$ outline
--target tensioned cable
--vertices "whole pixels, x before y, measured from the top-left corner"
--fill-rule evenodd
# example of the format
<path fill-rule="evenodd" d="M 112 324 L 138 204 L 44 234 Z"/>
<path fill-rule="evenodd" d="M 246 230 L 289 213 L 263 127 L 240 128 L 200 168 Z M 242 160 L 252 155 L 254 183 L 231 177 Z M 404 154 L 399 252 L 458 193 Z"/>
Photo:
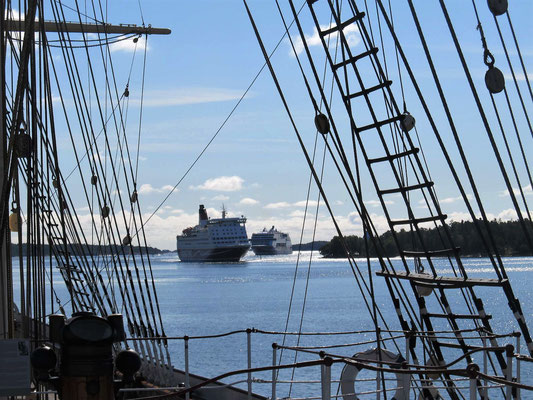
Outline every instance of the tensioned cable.
<path fill-rule="evenodd" d="M 78 16 L 78 14 L 86 18 L 91 20 L 96 24 L 104 25 L 106 23 L 104 22 L 92 17 L 85 13 L 82 13 L 77 7 L 77 9 L 67 5 L 61 0 L 55 0 L 53 1 L 59 4 L 63 7 L 75 12 Z"/>
<path fill-rule="evenodd" d="M 144 99 L 144 86 L 146 70 L 147 44 L 148 37 L 146 35 L 145 40 L 142 75 L 141 98 L 140 104 L 139 123 L 138 135 L 137 146 L 137 152 L 135 164 L 135 172 L 133 184 L 134 184 L 134 190 L 136 190 L 137 181 L 138 177 L 138 171 L 140 152 L 141 125 L 143 109 Z"/>
<path fill-rule="evenodd" d="M 532 101 L 533 101 L 533 93 L 531 85 L 529 81 L 529 76 L 525 67 L 525 66 L 520 48 L 517 39 L 512 22 L 510 16 L 509 10 L 507 10 L 506 13 L 509 25 L 517 51 L 524 76 Z"/>
<path fill-rule="evenodd" d="M 406 111 L 406 103 L 402 75 L 400 65 L 398 46 L 394 46 L 398 73 L 400 81 L 404 112 Z M 430 172 L 427 164 L 425 154 L 422 147 L 416 126 L 415 125 L 415 130 L 421 155 L 424 161 L 425 171 L 430 181 L 432 181 Z M 406 157 L 404 169 L 406 181 L 408 179 L 407 170 L 407 162 L 409 161 L 418 183 L 421 183 L 420 179 L 411 159 L 407 160 Z M 473 305 L 471 299 L 467 299 L 468 294 L 461 290 L 463 296 L 466 304 L 472 314 L 472 309 Z M 390 0 L 388 1 L 390 19 L 390 27 L 391 31 L 394 31 L 394 22 Z M 433 212 L 431 209 L 430 202 L 425 192 L 422 192 L 425 201 L 432 216 Z M 435 223 L 435 227 L 443 245 L 446 243 L 440 231 L 439 226 Z M 408 147 L 404 140 L 403 136 L 397 129 L 396 134 L 402 138 L 403 148 L 405 151 Z M 454 275 L 459 276 L 450 257 L 448 259 L 452 268 Z M 436 207 L 439 207 L 438 200 L 435 193 Z M 382 12 L 386 13 L 383 5 L 380 1 Z M 382 37 L 381 24 L 379 30 L 381 39 Z M 444 307 L 441 303 L 441 308 L 446 312 Z M 474 320 L 474 323 L 477 327 L 477 321 Z M 440 294 L 445 298 L 444 292 Z M 440 300 L 437 296 L 437 300 L 440 304 Z M 413 232 L 413 227 L 411 224 L 411 229 Z M 385 51 L 383 57 L 385 60 Z M 415 239 L 413 236 L 413 243 Z"/>
<path fill-rule="evenodd" d="M 350 187 L 345 180 L 344 175 L 341 170 L 337 162 L 333 156 L 333 162 L 334 161 L 336 166 L 352 200 L 354 205 L 364 220 L 367 213 L 364 209 L 364 205 L 361 204 L 361 210 L 359 210 L 358 204 L 355 199 L 351 193 Z M 346 158 L 342 149 L 342 145 L 338 144 L 336 140 L 333 141 L 341 158 L 347 174 L 355 189 L 356 185 L 354 181 L 349 167 L 347 163 Z M 338 137 L 337 129 L 330 111 L 326 103 L 324 103 L 331 122 L 331 126 L 334 134 L 336 134 L 331 138 L 336 138 L 340 141 Z M 313 69 L 313 74 L 318 85 L 320 81 L 314 68 L 314 66 L 311 62 L 311 66 Z M 303 40 L 304 46 L 309 59 L 311 60 L 311 58 L 307 44 L 305 40 Z M 372 240 L 377 239 L 377 246 L 381 248 L 380 245 L 379 235 L 374 235 L 376 236 L 372 236 Z M 359 285 L 359 278 L 353 267 L 351 263 L 353 273 Z M 416 314 L 411 314 L 411 318 L 414 320 L 418 320 Z M 300 36 L 304 37 L 303 31 L 299 25 Z M 373 227 L 371 220 L 368 220 L 368 225 Z M 368 291 L 366 283 L 363 278 L 363 283 Z M 385 325 L 387 324 L 380 313 L 380 317 L 382 318 Z M 357 198 L 361 197 L 361 193 L 357 193 Z M 333 153 L 328 145 L 328 149 L 332 155 Z M 352 263 L 351 257 L 348 257 L 348 261 Z M 405 297 L 401 297 L 400 300 L 402 303 Z M 292 8 L 294 16 L 297 12 Z M 323 93 L 321 93 L 323 100 L 325 98 Z M 331 217 L 335 220 L 334 216 Z M 360 273 L 359 269 L 357 273 Z M 296 21 L 298 25 L 298 21 L 296 20 Z M 365 299 L 367 297 L 362 297 Z M 390 260 L 387 261 L 390 263 Z M 342 235 L 340 235 L 342 239 Z"/>
<path fill-rule="evenodd" d="M 510 198 L 517 213 L 523 232 L 529 247 L 533 252 L 533 242 L 530 234 L 526 226 L 518 204 L 511 184 L 493 135 L 483 108 L 477 91 L 474 85 L 470 71 L 466 63 L 461 47 L 459 43 L 448 13 L 447 8 L 443 0 L 439 0 L 445 18 L 456 49 L 458 54 L 471 90 L 488 137 L 492 147 L 507 189 L 508 189 Z"/>
<path fill-rule="evenodd" d="M 138 5 L 141 18 L 141 20 L 144 27 L 145 24 L 144 17 L 142 8 L 141 4 L 141 0 L 138 0 Z"/>
<path fill-rule="evenodd" d="M 528 205 L 523 190 L 522 185 L 508 141 L 507 137 L 493 93 L 489 92 L 490 94 L 492 104 L 507 152 L 508 157 L 510 161 L 512 169 L 526 212 L 529 220 L 531 217 Z M 477 29 L 479 30 L 483 47 L 485 52 L 485 58 L 491 55 L 488 48 L 483 29 L 475 2 L 475 0 L 472 0 L 473 7 L 477 22 Z M 515 117 L 511 106 L 506 88 L 504 87 L 509 112 L 516 129 Z M 498 29 L 500 36 L 511 71 L 513 71 L 501 33 L 498 25 Z M 520 99 L 525 112 L 525 107 L 518 89 L 518 85 L 516 85 Z M 526 112 L 526 118 L 529 124 L 529 119 Z M 531 126 L 529 125 L 532 135 Z M 512 72 L 513 78 L 514 76 L 514 72 Z M 529 176 L 530 180 L 531 183 L 531 176 Z"/>
<path fill-rule="evenodd" d="M 530 133 L 533 137 L 533 130 L 529 116 L 522 95 L 518 82 L 509 54 L 498 20 L 496 16 L 494 16 L 494 20 L 498 33 L 504 52 L 513 80 L 516 90 L 517 94 L 519 98 L 523 113 L 528 125 Z"/>
<path fill-rule="evenodd" d="M 242 95 L 222 123 L 208 142 L 201 151 L 182 176 L 147 219 L 141 227 L 144 227 L 153 217 L 157 212 L 166 202 L 200 159 L 224 127 L 248 93 L 257 80 L 264 69 L 267 65 L 266 61 L 256 74 Z M 271 58 L 283 41 L 287 34 L 285 31 L 269 56 Z M 289 28 L 295 22 L 293 21 L 289 26 Z M 139 234 L 135 231 L 135 235 Z"/>
<path fill-rule="evenodd" d="M 300 319 L 299 332 L 302 332 L 302 327 L 307 297 L 313 248 L 311 250 L 307 273 L 302 309 Z M 290 42 L 292 50 L 298 63 L 300 70 L 303 72 L 302 66 L 297 53 L 287 25 L 279 4 L 278 0 L 275 1 L 288 38 Z M 300 257 L 301 252 L 299 248 L 297 258 L 290 299 L 285 328 L 285 332 L 288 327 L 290 317 Z M 306 201 L 300 239 L 301 246 L 306 221 L 311 185 L 314 176 L 310 173 L 307 191 Z M 320 192 L 319 194 L 315 213 L 313 233 L 311 243 L 313 243 L 315 238 L 320 201 Z M 315 131 L 315 138 L 312 156 L 312 162 L 314 165 L 319 132 Z M 326 149 L 326 145 L 323 150 L 321 173 L 320 179 L 322 182 L 325 163 Z M 281 363 L 284 348 L 281 348 L 278 364 Z M 294 379 L 295 369 L 291 370 L 291 381 Z M 292 382 L 289 388 L 288 395 L 290 397 L 292 390 Z M 325 82 L 326 72 L 326 65 L 324 65 L 324 74 L 323 79 Z M 301 335 L 297 337 L 297 345 L 299 345 Z M 282 343 L 285 343 L 286 335 L 283 335 Z M 297 353 L 294 354 L 294 363 L 297 359 Z M 299 12 L 304 8 L 303 4 Z M 319 109 L 322 107 L 320 103 Z M 279 370 L 277 374 L 279 377 Z"/>
<path fill-rule="evenodd" d="M 151 299 L 151 292 L 148 286 L 148 278 L 146 274 L 146 267 L 144 263 L 145 258 L 141 257 L 143 272 L 145 277 L 144 281 L 148 296 L 152 317 L 157 335 L 158 325 L 155 319 L 156 312 L 155 314 L 153 307 L 153 302 Z M 142 294 L 141 299 L 143 303 L 145 312 L 146 313 L 148 312 L 145 301 L 144 292 L 139 274 L 139 270 L 135 258 L 130 258 L 133 262 L 137 279 L 137 283 Z M 164 333 L 160 312 L 154 285 L 153 282 L 153 276 L 149 257 L 147 254 L 147 259 L 151 277 L 153 290 L 154 290 L 154 297 L 157 307 L 157 314 L 159 317 L 159 324 L 162 331 Z M 119 147 L 121 154 L 121 164 L 122 162 L 124 176 L 126 177 L 126 171 L 119 132 L 119 128 L 117 124 L 116 117 L 114 117 L 115 125 Z M 113 78 L 114 87 L 117 98 L 119 97 L 114 76 L 114 69 L 111 57 L 109 53 L 109 47 L 106 47 L 107 50 L 105 58 L 106 64 L 109 57 L 109 64 Z M 127 152 L 130 170 L 133 177 L 133 170 L 128 148 L 127 141 L 124 142 Z M 121 125 L 121 130 L 125 129 L 123 123 L 122 112 L 120 107 L 120 103 L 118 101 Z M 113 176 L 118 186 L 117 176 L 112 165 Z M 143 246 L 146 246 L 146 238 L 144 234 L 144 230 L 141 229 L 143 233 Z M 107 80 L 107 89 L 111 96 L 111 88 Z M 122 203 L 122 198 L 118 197 L 121 204 L 121 208 L 124 210 Z M 128 230 L 128 224 L 125 219 L 123 222 Z M 142 249 L 139 238 L 136 239 L 139 241 L 139 249 Z M 151 330 L 151 326 L 149 322 L 147 329 Z M 132 192 L 129 189 L 129 183 L 127 179 L 128 188 L 128 192 Z M 133 219 L 135 226 L 137 221 L 134 217 Z M 126 267 L 128 264 L 127 258 L 125 258 Z M 109 144 L 106 139 L 107 148 L 109 148 Z M 130 242 L 130 248 L 133 252 L 133 248 Z M 100 4 L 100 12 L 103 12 Z M 150 320 L 147 314 L 146 316 L 148 321 Z M 96 10 L 93 5 L 94 13 Z M 133 207 L 131 211 L 135 211 Z"/>
<path fill-rule="evenodd" d="M 124 293 L 124 292 L 121 286 L 120 279 L 119 282 L 119 286 L 121 287 L 121 291 L 123 295 Z M 129 297 L 129 291 L 126 291 L 126 297 L 130 298 Z M 124 275 L 123 276 L 123 278 L 126 283 L 128 281 Z M 130 300 L 125 303 L 131 304 L 131 300 Z M 128 317 L 129 320 L 128 312 L 126 316 Z M 133 292 L 134 296 L 135 298 L 135 292 Z M 113 241 L 114 243 L 114 240 L 110 240 L 110 242 Z M 137 301 L 134 303 L 137 304 Z M 120 265 L 121 265 L 120 261 L 119 264 Z M 141 311 L 139 310 L 137 309 L 137 311 Z M 70 59 L 69 57 L 66 58 Z M 93 159 L 95 159 L 94 156 Z M 118 260 L 120 260 L 119 258 Z M 123 272 L 121 273 L 123 274 Z M 142 321 L 142 318 L 141 319 Z"/>
<path fill-rule="evenodd" d="M 459 179 L 458 178 L 453 164 L 444 145 L 443 144 L 435 124 L 433 120 L 411 70 L 406 60 L 405 55 L 399 44 L 396 36 L 393 32 L 389 23 L 388 24 L 401 56 L 403 62 L 405 66 L 423 107 L 434 132 L 453 175 L 469 210 L 474 219 L 475 218 L 466 194 Z M 431 67 L 435 82 L 448 117 L 452 131 L 456 136 L 456 133 L 453 122 L 451 119 L 445 98 L 443 96 L 437 75 L 436 75 L 432 60 L 429 54 L 425 40 L 420 28 L 413 5 L 410 0 L 409 4 L 414 20 L 430 66 Z M 465 158 L 463 156 L 463 161 L 465 165 L 467 172 L 469 172 L 468 165 Z M 475 184 L 472 185 L 474 192 L 477 195 Z M 458 142 L 459 149 L 461 152 L 460 142 Z M 484 236 L 481 236 L 482 240 L 485 241 Z M 459 263 L 461 258 L 456 258 Z M 496 272 L 499 273 L 497 269 L 495 268 Z M 482 206 L 480 203 L 480 207 L 482 210 Z"/>
<path fill-rule="evenodd" d="M 488 221 L 479 197 L 478 193 L 465 157 L 451 117 L 447 103 L 443 95 L 442 89 L 424 38 L 411 0 L 409 0 L 409 4 L 413 18 L 415 22 L 430 67 L 449 122 L 466 170 L 473 189 L 475 198 L 480 208 L 485 225 L 488 225 Z M 452 173 L 469 211 L 473 218 L 476 227 L 485 246 L 487 246 L 484 235 L 482 235 L 469 201 L 458 177 L 453 164 L 431 117 L 427 106 L 411 71 L 406 62 L 405 56 L 400 49 L 400 54 L 409 74 L 411 80 L 423 106 L 441 148 Z M 495 246 L 494 248 L 495 254 L 497 261 L 497 265 L 492 256 L 492 252 L 488 253 L 497 274 L 501 278 L 506 276 L 501 259 Z M 506 287 L 504 288 L 508 298 L 513 298 L 512 290 Z M 494 239 L 489 231 L 488 239 L 494 247 Z M 521 327 L 526 333 L 528 328 Z M 397 41 L 396 36 L 393 40 Z"/>
<path fill-rule="evenodd" d="M 314 179 L 320 191 L 339 237 L 341 238 L 341 242 L 345 247 L 345 242 L 335 217 L 323 189 L 317 174 L 308 154 L 307 150 L 304 145 L 291 113 L 285 100 L 278 81 L 263 44 L 249 9 L 247 6 L 246 1 L 244 1 L 250 20 L 264 56 L 279 93 L 282 100 L 303 152 Z M 354 261 L 350 256 L 347 261 L 349 261 L 355 278 L 360 290 L 363 291 L 361 283 L 353 265 Z M 292 2 L 290 2 L 292 12 L 299 30 L 301 33 L 301 27 L 297 18 L 296 10 Z M 366 306 L 370 311 L 368 303 L 365 296 L 362 296 Z M 305 41 L 304 39 L 304 48 L 306 48 L 306 52 L 309 52 Z M 366 289 L 368 290 L 366 283 L 363 278 L 363 283 Z M 348 249 L 344 247 L 346 254 L 349 254 Z M 380 313 L 380 316 L 383 320 L 383 316 Z M 359 269 L 356 270 L 360 273 Z"/>
<path fill-rule="evenodd" d="M 155 300 L 160 330 L 164 337 L 164 329 L 155 287 L 149 254 L 144 255 L 142 249 L 147 243 L 145 231 L 141 228 L 143 242 L 141 245 L 141 238 L 137 236 L 138 248 L 141 253 L 141 261 L 143 269 L 144 281 L 148 296 L 148 302 L 150 306 L 152 318 L 156 331 L 156 335 L 159 335 L 158 330 L 158 325 L 155 319 L 156 314 L 154 311 L 151 291 L 148 285 L 148 279 L 145 262 L 145 255 L 147 260 L 150 273 L 150 277 L 152 284 L 153 295 Z M 127 175 L 124 160 L 118 126 L 115 117 L 115 127 L 117 131 L 117 137 L 120 151 L 124 175 L 125 179 Z M 137 283 L 141 292 L 144 305 L 144 293 L 135 257 L 130 258 L 134 263 L 137 279 Z M 132 164 L 127 139 L 124 142 L 128 159 L 131 176 L 134 179 Z M 107 50 L 105 59 L 107 60 L 109 55 L 109 61 L 111 70 L 114 78 L 114 69 L 109 47 L 106 47 Z M 121 116 L 120 120 L 121 130 L 125 131 L 124 120 L 122 117 L 122 112 L 120 106 L 120 102 L 118 102 L 119 112 Z M 130 197 L 130 203 L 137 203 L 139 214 L 139 219 L 142 226 L 142 216 L 140 212 L 140 207 L 137 201 L 132 201 Z M 132 220 L 136 228 L 137 220 L 135 217 L 135 208 L 132 206 Z M 116 83 L 116 79 L 113 79 L 115 94 L 119 98 Z M 167 349 L 166 354 L 169 366 L 170 364 L 170 356 Z M 127 235 L 129 235 L 129 228 L 125 219 L 124 221 L 127 231 Z M 130 249 L 133 253 L 133 246 L 130 238 Z M 131 193 L 128 180 L 126 180 L 128 187 L 128 193 Z M 108 82 L 107 89 L 111 95 L 111 89 Z M 125 259 L 126 266 L 130 262 Z M 152 329 L 149 322 L 148 330 Z M 104 12 L 103 11 L 100 4 L 100 12 Z M 93 5 L 93 9 L 96 14 L 96 10 Z M 145 312 L 147 312 L 146 304 L 145 307 Z M 165 346 L 166 349 L 166 341 Z"/>
<path fill-rule="evenodd" d="M 407 163 L 409 161 L 413 169 L 414 174 L 417 179 L 419 184 L 421 182 L 416 169 L 410 157 L 409 156 L 409 160 L 405 159 L 405 165 L 403 168 L 401 163 L 401 159 L 398 160 L 398 164 L 400 176 L 405 180 L 402 184 L 406 185 L 408 184 Z M 409 148 L 406 144 L 402 135 L 397 126 L 395 126 L 395 130 L 396 136 L 392 131 L 392 125 L 391 128 L 391 135 L 393 135 L 393 140 L 395 144 L 396 152 L 400 152 L 400 145 L 398 136 L 401 137 L 403 144 L 403 150 L 407 150 Z M 442 309 L 446 313 L 448 313 L 443 302 L 448 305 L 448 302 L 446 301 L 444 292 L 441 289 L 442 303 L 440 298 L 438 297 L 436 291 L 434 294 Z M 378 21 L 379 35 L 383 47 L 383 35 L 379 16 L 378 7 L 378 3 L 376 0 L 376 12 L 378 15 Z M 390 30 L 394 31 L 394 26 L 392 20 L 392 11 L 390 1 L 389 4 L 389 10 L 391 15 L 390 22 L 388 18 L 386 21 L 389 26 Z M 401 78 L 401 72 L 399 64 L 398 48 L 399 47 L 395 46 L 395 51 L 397 64 L 398 68 L 398 72 Z M 386 56 L 385 51 L 383 51 L 383 58 L 385 65 L 385 77 L 388 73 L 387 71 Z M 456 331 L 459 329 L 454 319 L 450 319 L 449 321 Z M 404 94 L 403 89 L 403 82 L 402 85 L 402 96 L 404 107 L 403 105 L 404 111 L 406 107 Z M 383 5 L 379 2 L 380 7 L 385 18 L 387 18 Z M 429 200 L 424 192 L 422 193 L 429 209 Z M 406 199 L 407 205 L 409 202 L 409 193 L 407 193 Z M 445 243 L 440 233 L 440 230 L 437 229 L 441 238 L 443 244 Z M 392 105 L 395 102 L 391 96 L 390 104 Z M 461 338 L 457 336 L 457 338 L 461 344 L 463 342 Z M 421 236 L 419 239 L 421 244 L 424 244 Z M 455 268 L 452 262 L 452 268 L 456 275 Z M 470 308 L 468 301 L 465 297 L 466 304 Z M 432 263 L 430 259 L 428 259 L 432 268 L 433 268 Z M 419 163 L 419 167 L 422 168 L 422 164 Z M 422 174 L 424 174 L 423 169 L 421 169 Z M 437 208 L 439 203 L 435 203 Z M 436 229 L 438 227 L 435 220 Z M 418 229 L 415 225 L 416 230 L 418 233 Z M 411 225 L 411 229 L 413 230 L 413 225 Z M 386 105 L 389 104 L 386 100 Z M 397 140 L 394 140 L 395 136 Z M 463 297 L 465 295 L 463 292 Z M 387 111 L 389 110 L 387 107 Z"/>

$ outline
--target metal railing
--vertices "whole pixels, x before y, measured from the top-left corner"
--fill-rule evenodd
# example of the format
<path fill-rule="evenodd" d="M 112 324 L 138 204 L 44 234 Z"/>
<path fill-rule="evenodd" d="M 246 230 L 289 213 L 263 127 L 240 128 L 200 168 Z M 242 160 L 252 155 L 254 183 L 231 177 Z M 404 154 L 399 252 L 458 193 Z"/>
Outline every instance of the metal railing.
<path fill-rule="evenodd" d="M 221 387 L 220 380 L 239 375 L 244 375 L 243 379 L 222 386 L 231 386 L 241 383 L 246 383 L 247 399 L 253 399 L 253 384 L 267 384 L 271 386 L 269 392 L 271 399 L 277 399 L 278 384 L 321 384 L 321 397 L 305 397 L 305 399 L 330 399 L 373 394 L 379 399 L 380 394 L 391 391 L 403 391 L 405 398 L 409 398 L 410 391 L 415 396 L 425 389 L 431 390 L 436 389 L 447 390 L 446 384 L 439 385 L 427 378 L 414 378 L 425 374 L 438 375 L 445 374 L 453 378 L 454 388 L 469 393 L 471 399 L 476 398 L 476 393 L 488 399 L 489 390 L 503 390 L 505 400 L 520 399 L 520 390 L 533 390 L 533 387 L 521 383 L 521 362 L 533 362 L 533 358 L 516 353 L 513 345 L 495 347 L 486 345 L 488 339 L 516 337 L 516 348 L 520 350 L 520 334 L 514 332 L 503 335 L 494 335 L 485 331 L 481 336 L 462 336 L 466 340 L 481 340 L 484 345 L 476 347 L 445 365 L 426 366 L 409 363 L 409 339 L 413 332 L 397 331 L 387 331 L 393 339 L 405 338 L 405 360 L 402 364 L 367 359 L 363 360 L 325 352 L 337 348 L 374 344 L 377 340 L 366 340 L 354 343 L 347 343 L 319 346 L 284 346 L 272 343 L 272 365 L 252 369 L 252 334 L 273 335 L 295 335 L 299 333 L 287 332 L 264 331 L 254 328 L 212 335 L 171 337 L 164 338 L 168 340 L 184 340 L 184 366 L 185 380 L 182 387 L 174 387 L 174 392 L 161 396 L 149 397 L 153 399 L 171 398 L 181 396 L 189 400 L 191 393 L 195 391 Z M 195 385 L 190 385 L 189 344 L 191 340 L 213 339 L 246 333 L 247 368 L 222 374 Z M 381 388 L 378 384 L 375 390 L 366 390 L 354 393 L 331 394 L 331 384 L 340 384 L 340 380 L 331 380 L 331 365 L 341 363 L 376 372 L 376 378 L 366 379 L 355 379 L 354 382 L 382 381 L 384 373 L 410 376 L 402 381 L 404 386 Z M 278 371 L 283 369 L 304 368 L 321 365 L 321 374 L 319 379 L 311 380 L 283 380 L 278 378 Z M 278 353 L 280 349 L 319 356 L 317 360 L 286 364 L 278 364 Z M 488 365 L 489 353 L 506 353 L 507 367 L 503 376 L 490 375 Z M 475 353 L 483 353 L 483 360 L 481 368 L 476 364 L 472 363 L 462 368 L 452 368 Z M 345 335 L 370 333 L 374 331 L 353 331 L 351 332 L 310 332 L 300 334 L 304 336 Z M 416 337 L 448 338 L 445 334 L 454 332 L 442 331 L 438 332 L 416 332 Z M 271 380 L 254 378 L 254 373 L 272 371 Z M 462 382 L 467 381 L 469 385 L 457 386 Z M 446 382 L 445 378 L 440 378 L 440 382 Z M 471 330 L 466 332 L 479 332 L 479 330 Z M 209 386 L 216 382 L 218 386 Z M 140 337 L 133 340 L 142 340 Z"/>

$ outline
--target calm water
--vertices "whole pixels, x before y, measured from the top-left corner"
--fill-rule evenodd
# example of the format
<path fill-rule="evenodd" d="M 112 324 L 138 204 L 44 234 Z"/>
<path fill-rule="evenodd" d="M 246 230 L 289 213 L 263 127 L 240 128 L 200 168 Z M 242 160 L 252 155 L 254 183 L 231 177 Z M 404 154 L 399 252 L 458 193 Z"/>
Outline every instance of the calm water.
<path fill-rule="evenodd" d="M 214 263 L 210 264 L 181 263 L 175 253 L 152 257 L 152 265 L 167 336 L 193 336 L 217 334 L 241 329 L 252 328 L 268 331 L 285 331 L 288 312 L 295 273 L 296 253 L 289 256 L 256 257 L 251 252 L 241 263 L 223 264 Z M 287 330 L 293 332 L 299 331 L 306 286 L 307 295 L 301 328 L 302 332 L 370 330 L 373 325 L 351 269 L 345 260 L 324 260 L 315 255 L 309 269 L 310 252 L 302 252 L 293 296 L 292 311 Z M 190 340 L 190 372 L 210 377 L 247 366 L 246 333 L 241 333 L 223 338 Z M 530 306 L 533 292 L 533 258 L 509 258 L 504 261 L 516 295 L 521 301 L 527 321 L 533 327 L 533 311 Z M 516 330 L 514 319 L 509 311 L 502 291 L 494 288 L 485 288 L 476 292 L 484 299 L 487 312 L 494 315 L 493 330 L 506 333 Z M 252 367 L 272 365 L 272 342 L 283 343 L 283 335 L 269 335 L 254 333 L 252 337 Z M 398 329 L 396 314 L 390 304 L 389 295 L 382 278 L 374 278 L 376 303 L 390 325 L 389 329 Z M 303 337 L 299 345 L 317 345 L 351 343 L 374 339 L 372 333 L 363 335 Z M 471 278 L 494 277 L 492 268 L 486 259 L 471 258 L 463 260 Z M 176 368 L 183 369 L 183 340 L 172 340 L 168 346 Z M 307 383 L 292 386 L 292 396 L 320 394 L 320 385 Z M 295 371 L 294 380 L 320 380 L 320 373 L 318 367 Z M 369 344 L 364 346 L 329 349 L 330 353 L 348 355 L 369 349 L 373 346 Z M 271 384 L 254 383 L 253 391 L 269 396 Z M 533 384 L 533 375 L 522 366 L 522 382 Z M 289 384 L 278 384 L 278 397 L 288 396 Z M 294 363 L 294 352 L 284 351 L 282 363 Z M 291 380 L 291 371 L 280 372 L 279 379 Z M 296 335 L 285 338 L 286 345 L 296 345 Z M 339 379 L 340 367 L 335 367 L 331 379 Z M 256 374 L 257 378 L 270 379 L 272 373 Z M 298 357 L 298 361 L 316 359 L 315 355 Z M 244 375 L 225 380 L 229 382 L 242 380 Z M 366 270 L 366 260 L 357 263 L 362 270 Z M 502 343 L 515 343 L 515 339 L 503 339 Z M 439 273 L 452 273 L 442 266 Z M 452 303 L 461 300 L 452 296 L 448 298 Z M 523 393 L 523 398 L 533 398 L 533 394 Z M 377 269 L 376 263 L 372 263 L 372 268 Z M 365 377 L 363 371 L 358 377 Z"/>

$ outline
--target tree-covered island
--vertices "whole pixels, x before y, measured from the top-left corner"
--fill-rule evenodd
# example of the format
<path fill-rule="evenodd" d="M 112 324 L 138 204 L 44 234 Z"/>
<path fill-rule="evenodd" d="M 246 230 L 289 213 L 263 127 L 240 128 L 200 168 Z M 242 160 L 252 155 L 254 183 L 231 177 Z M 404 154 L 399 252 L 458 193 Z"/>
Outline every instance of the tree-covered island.
<path fill-rule="evenodd" d="M 522 227 L 519 221 L 500 221 L 494 220 L 489 223 L 493 238 L 499 251 L 502 256 L 531 256 L 532 254 Z M 481 238 L 477 233 L 477 229 L 472 221 L 462 221 L 449 223 L 449 231 L 455 246 L 459 247 L 461 256 L 488 256 Z M 367 254 L 371 257 L 377 256 L 376 250 L 370 239 L 365 242 L 364 238 L 356 236 L 344 236 L 350 254 L 366 258 Z M 452 247 L 442 229 L 430 229 L 422 228 L 420 234 L 428 249 L 443 249 L 443 241 L 448 249 Z M 332 240 L 320 248 L 321 256 L 328 258 L 342 258 L 347 256 L 339 237 L 335 236 Z M 410 231 L 402 230 L 397 233 L 398 242 L 403 249 L 411 251 L 421 251 L 422 249 L 417 235 Z M 386 257 L 394 257 L 399 255 L 392 233 L 388 231 L 379 236 Z M 485 241 L 489 242 L 487 232 L 481 220 L 479 224 Z M 533 239 L 533 230 L 531 221 L 527 220 L 525 222 Z"/>

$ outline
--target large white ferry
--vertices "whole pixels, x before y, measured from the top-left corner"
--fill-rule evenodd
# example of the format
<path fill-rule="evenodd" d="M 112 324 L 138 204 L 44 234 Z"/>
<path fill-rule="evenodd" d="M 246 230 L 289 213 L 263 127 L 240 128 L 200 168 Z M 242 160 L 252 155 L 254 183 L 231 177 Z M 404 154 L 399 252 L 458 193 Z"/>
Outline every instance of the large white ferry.
<path fill-rule="evenodd" d="M 199 205 L 199 224 L 194 227 L 190 227 L 183 230 L 183 234 L 177 236 L 177 249 L 178 255 L 181 261 L 190 262 L 212 262 L 216 261 L 233 262 L 237 262 L 246 254 L 250 247 L 250 245 L 245 228 L 246 218 L 243 216 L 235 218 L 226 218 L 226 209 L 222 210 L 222 218 L 216 219 L 209 219 L 204 205 Z"/>
<path fill-rule="evenodd" d="M 288 234 L 280 232 L 273 227 L 268 231 L 265 227 L 262 232 L 252 234 L 251 243 L 252 249 L 256 255 L 267 255 L 288 254 L 292 254 L 292 245 L 291 240 Z"/>

